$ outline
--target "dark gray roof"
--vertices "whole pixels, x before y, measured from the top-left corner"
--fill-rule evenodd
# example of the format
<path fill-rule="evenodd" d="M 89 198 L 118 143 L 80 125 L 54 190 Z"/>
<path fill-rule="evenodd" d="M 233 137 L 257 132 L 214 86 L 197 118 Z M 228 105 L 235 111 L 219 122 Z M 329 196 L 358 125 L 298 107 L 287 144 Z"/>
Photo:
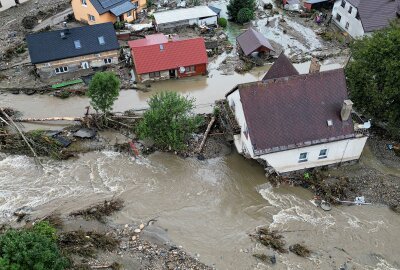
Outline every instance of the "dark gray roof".
<path fill-rule="evenodd" d="M 244 32 L 237 37 L 236 39 L 239 45 L 243 51 L 245 55 L 249 55 L 261 47 L 265 47 L 269 49 L 270 50 L 274 51 L 273 47 L 271 45 L 265 36 L 264 36 L 253 28 L 249 28 Z"/>
<path fill-rule="evenodd" d="M 130 2 L 130 0 L 90 0 L 91 4 L 95 7 L 96 10 L 99 14 L 103 14 L 109 11 L 111 11 L 111 9 L 115 8 L 127 2 Z"/>
<path fill-rule="evenodd" d="M 33 34 L 26 36 L 31 61 L 33 64 L 42 63 L 84 55 L 119 49 L 120 48 L 112 22 L 103 24 L 99 24 L 68 29 Z M 105 42 L 102 46 L 99 42 L 99 37 L 103 37 Z M 81 48 L 77 49 L 75 43 L 80 43 Z M 64 32 L 65 38 L 60 37 Z"/>
<path fill-rule="evenodd" d="M 125 2 L 123 3 L 118 5 L 110 9 L 110 12 L 116 16 L 119 16 L 129 11 L 134 10 L 137 6 L 130 2 Z"/>
<path fill-rule="evenodd" d="M 360 18 L 365 32 L 370 32 L 382 29 L 388 26 L 391 20 L 394 20 L 397 16 L 397 12 L 399 12 L 399 8 L 400 2 L 399 0 L 352 0 L 348 2 L 350 3 L 354 2 L 354 4 L 359 4 L 355 6 L 357 6 Z"/>
<path fill-rule="evenodd" d="M 213 6 L 207 6 L 218 15 L 219 15 L 221 11 L 222 10 Z"/>
<path fill-rule="evenodd" d="M 299 75 L 298 71 L 296 69 L 291 62 L 285 55 L 283 51 L 278 58 L 276 60 L 272 66 L 267 72 L 263 79 L 262 78 L 263 81 L 276 78 L 286 77 L 290 76 Z"/>
<path fill-rule="evenodd" d="M 360 0 L 348 0 L 346 1 L 352 5 L 352 6 L 357 7 L 358 7 L 358 6 L 360 2 Z"/>

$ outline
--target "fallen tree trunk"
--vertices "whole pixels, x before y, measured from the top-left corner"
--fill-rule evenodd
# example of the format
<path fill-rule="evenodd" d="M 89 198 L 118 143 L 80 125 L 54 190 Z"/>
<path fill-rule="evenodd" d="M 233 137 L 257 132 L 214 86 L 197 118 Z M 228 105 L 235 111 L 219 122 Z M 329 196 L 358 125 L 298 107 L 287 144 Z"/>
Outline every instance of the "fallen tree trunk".
<path fill-rule="evenodd" d="M 16 119 L 13 121 L 18 122 L 33 122 L 50 121 L 83 121 L 83 118 L 81 117 L 50 117 L 46 118 L 28 118 Z"/>
<path fill-rule="evenodd" d="M 207 128 L 205 133 L 203 137 L 203 139 L 198 149 L 197 150 L 198 154 L 199 153 L 201 152 L 203 148 L 208 135 L 210 131 L 212 126 L 214 123 L 216 119 L 214 116 L 213 116 L 210 121 Z"/>

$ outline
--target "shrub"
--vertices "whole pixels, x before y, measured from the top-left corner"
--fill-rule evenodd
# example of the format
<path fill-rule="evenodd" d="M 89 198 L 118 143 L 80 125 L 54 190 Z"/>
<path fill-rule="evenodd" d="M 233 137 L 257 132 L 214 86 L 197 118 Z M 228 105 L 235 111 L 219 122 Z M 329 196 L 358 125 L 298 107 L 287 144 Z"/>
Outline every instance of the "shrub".
<path fill-rule="evenodd" d="M 243 8 L 238 12 L 237 17 L 237 22 L 241 24 L 248 22 L 254 18 L 254 11 L 248 8 Z"/>
<path fill-rule="evenodd" d="M 244 8 L 246 8 L 250 10 L 253 15 L 256 9 L 256 4 L 255 0 L 230 0 L 228 5 L 227 6 L 227 10 L 229 18 L 234 21 L 239 23 L 238 16 L 239 12 Z M 253 17 L 252 15 L 251 20 Z"/>
<path fill-rule="evenodd" d="M 32 230 L 15 230 L 13 229 L 9 230 L 0 236 L 0 269 L 5 270 L 23 270 L 27 269 L 42 270 L 62 270 L 66 268 L 69 263 L 61 254 L 57 246 L 54 236 L 53 231 L 47 223 L 38 223 Z"/>
<path fill-rule="evenodd" d="M 227 20 L 224 18 L 218 18 L 218 25 L 224 28 L 227 26 Z"/>
<path fill-rule="evenodd" d="M 172 150 L 181 150 L 186 148 L 186 142 L 190 134 L 192 134 L 199 126 L 202 122 L 202 119 L 192 113 L 195 100 L 181 95 L 175 92 L 161 92 L 151 97 L 149 103 L 150 109 L 145 112 L 142 121 L 138 124 L 137 131 L 139 137 L 143 139 L 148 138 L 154 140 L 155 145 L 162 148 L 169 148 Z"/>

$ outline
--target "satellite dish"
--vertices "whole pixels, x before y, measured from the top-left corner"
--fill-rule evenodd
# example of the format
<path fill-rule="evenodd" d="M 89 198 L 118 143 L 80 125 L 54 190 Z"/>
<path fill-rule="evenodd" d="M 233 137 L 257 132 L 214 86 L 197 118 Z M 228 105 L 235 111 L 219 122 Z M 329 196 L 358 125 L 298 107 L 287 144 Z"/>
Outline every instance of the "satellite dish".
<path fill-rule="evenodd" d="M 180 67 L 179 69 L 180 73 L 184 73 L 186 69 L 184 68 L 186 67 Z"/>

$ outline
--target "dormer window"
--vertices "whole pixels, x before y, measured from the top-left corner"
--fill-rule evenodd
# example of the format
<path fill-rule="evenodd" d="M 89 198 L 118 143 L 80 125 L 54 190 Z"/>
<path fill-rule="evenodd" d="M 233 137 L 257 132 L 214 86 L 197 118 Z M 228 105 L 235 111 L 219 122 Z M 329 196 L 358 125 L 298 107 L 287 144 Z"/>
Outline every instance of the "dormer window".
<path fill-rule="evenodd" d="M 98 41 L 100 45 L 104 45 L 105 43 L 105 41 L 104 36 L 100 36 L 99 38 L 98 36 Z"/>
<path fill-rule="evenodd" d="M 81 47 L 81 45 L 80 40 L 76 40 L 74 41 L 75 49 L 80 49 Z"/>

